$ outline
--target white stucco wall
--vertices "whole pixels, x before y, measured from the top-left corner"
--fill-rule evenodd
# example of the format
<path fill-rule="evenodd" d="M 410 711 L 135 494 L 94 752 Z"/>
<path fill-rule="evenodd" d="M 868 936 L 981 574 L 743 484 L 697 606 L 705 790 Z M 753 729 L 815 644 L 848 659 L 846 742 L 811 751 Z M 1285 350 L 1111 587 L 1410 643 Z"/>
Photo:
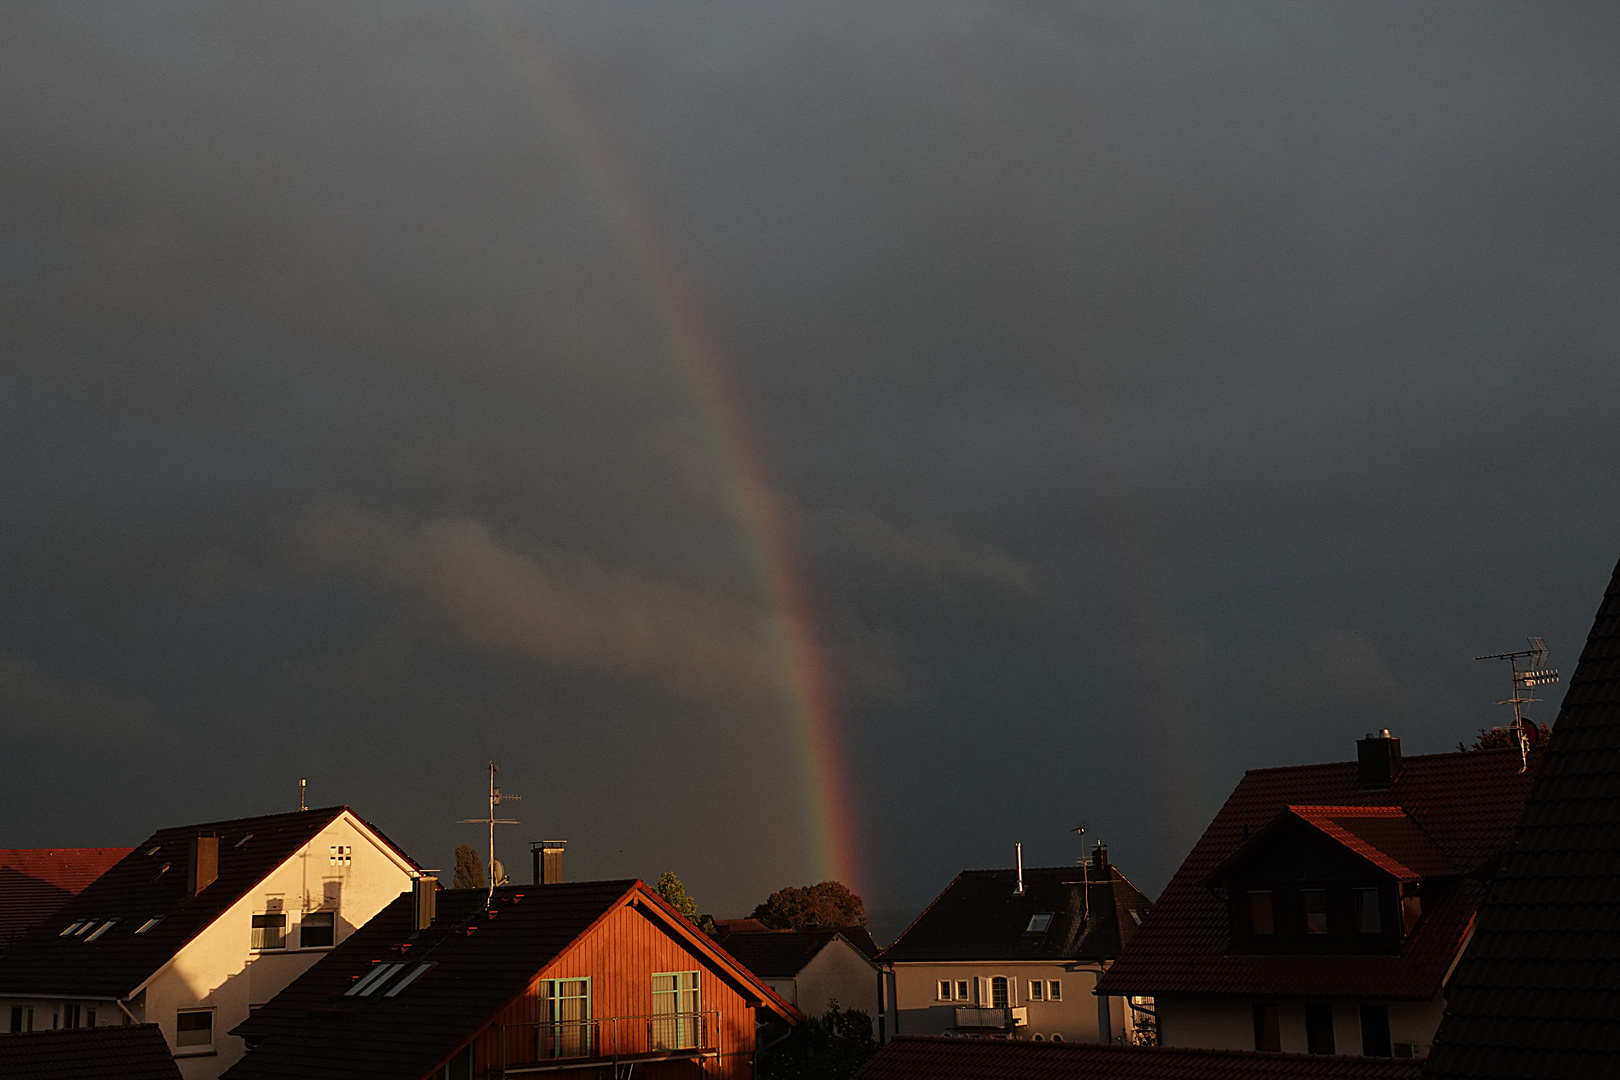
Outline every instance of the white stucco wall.
<path fill-rule="evenodd" d="M 1059 963 L 1006 962 L 942 963 L 897 962 L 893 965 L 899 1034 L 909 1035 L 939 1035 L 955 1028 L 956 1007 L 976 1005 L 977 1001 L 939 1001 L 936 987 L 940 980 L 968 981 L 971 995 L 977 978 L 1004 976 L 1017 982 L 1011 1005 L 1028 1009 L 1028 1026 L 1015 1029 L 1015 1038 L 1032 1039 L 1037 1033 L 1049 1040 L 1055 1033 L 1067 1041 L 1122 1041 L 1124 1033 L 1123 1007 L 1118 999 L 1110 999 L 1109 1031 L 1101 1031 L 1099 1000 L 1093 992 L 1101 968 L 1094 966 L 1071 968 Z M 1028 982 L 1033 979 L 1061 981 L 1062 1001 L 1029 1001 Z"/>
<path fill-rule="evenodd" d="M 801 971 L 797 977 L 794 1004 L 807 1015 L 821 1015 L 835 1000 L 841 1008 L 860 1010 L 872 1018 L 875 1037 L 879 1019 L 878 970 L 866 956 L 842 937 L 831 940 Z"/>
<path fill-rule="evenodd" d="M 1170 997 L 1156 998 L 1160 1044 L 1164 1046 L 1254 1050 L 1253 999 L 1228 997 Z M 1426 1057 L 1444 1010 L 1444 1000 L 1438 997 L 1428 1002 L 1387 1001 L 1391 1042 L 1415 1045 L 1417 1057 Z M 1359 1001 L 1332 1002 L 1336 1055 L 1361 1055 L 1362 1045 Z M 1303 1053 L 1308 1050 L 1303 1001 L 1278 1001 L 1281 1051 Z"/>
<path fill-rule="evenodd" d="M 160 969 L 126 1005 L 137 1022 L 157 1023 L 175 1053 L 185 1080 L 212 1080 L 242 1056 L 244 1043 L 227 1032 L 248 1017 L 249 1008 L 267 1002 L 330 949 L 299 949 L 299 922 L 305 911 L 321 908 L 328 881 L 339 885 L 335 938 L 340 942 L 408 888 L 414 875 L 409 864 L 346 811 L 270 874 L 262 884 L 236 902 Z M 198 1008 L 214 1009 L 214 1048 L 201 1052 L 176 1047 L 177 1013 Z M 265 913 L 272 899 L 279 899 L 287 920 L 287 949 L 252 951 L 252 916 Z M 0 1023 L 5 1023 L 12 1005 L 32 1006 L 35 1011 L 35 1029 L 51 1028 L 53 1016 L 60 1017 L 64 1001 L 47 999 L 0 999 Z M 81 1007 L 95 1007 L 97 1026 L 122 1024 L 126 1016 L 114 1001 L 79 1000 Z M 353 849 L 348 864 L 333 863 L 331 850 L 335 845 Z M 237 837 L 222 837 L 222 862 Z"/>

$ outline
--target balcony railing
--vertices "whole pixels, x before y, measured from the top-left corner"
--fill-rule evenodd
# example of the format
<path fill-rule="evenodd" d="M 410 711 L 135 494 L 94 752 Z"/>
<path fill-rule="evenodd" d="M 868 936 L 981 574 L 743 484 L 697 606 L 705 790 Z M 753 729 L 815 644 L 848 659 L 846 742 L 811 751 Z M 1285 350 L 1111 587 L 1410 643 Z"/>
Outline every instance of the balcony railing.
<path fill-rule="evenodd" d="M 960 1029 L 991 1029 L 1004 1030 L 1020 1026 L 1027 1026 L 1027 1007 L 996 1008 L 957 1007 L 955 1011 L 956 1017 L 956 1027 Z"/>
<path fill-rule="evenodd" d="M 577 1067 L 595 1062 L 646 1061 L 711 1056 L 718 1052 L 719 1012 L 707 1011 L 502 1025 L 497 1065 L 505 1075 L 520 1075 Z"/>

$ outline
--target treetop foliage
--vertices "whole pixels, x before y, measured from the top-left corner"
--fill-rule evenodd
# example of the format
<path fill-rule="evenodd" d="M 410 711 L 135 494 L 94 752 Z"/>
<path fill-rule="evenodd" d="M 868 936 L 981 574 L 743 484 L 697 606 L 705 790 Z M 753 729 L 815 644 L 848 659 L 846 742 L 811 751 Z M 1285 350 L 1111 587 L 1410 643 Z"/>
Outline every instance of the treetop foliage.
<path fill-rule="evenodd" d="M 751 916 L 772 929 L 814 930 L 866 925 L 867 919 L 862 899 L 840 882 L 828 880 L 811 886 L 785 888 L 774 893 L 754 910 Z"/>
<path fill-rule="evenodd" d="M 671 871 L 665 871 L 659 876 L 655 889 L 659 896 L 667 902 L 689 921 L 707 933 L 714 933 L 713 919 L 706 915 L 700 915 L 695 901 L 689 896 L 677 875 Z"/>
<path fill-rule="evenodd" d="M 455 850 L 455 867 L 452 888 L 456 889 L 477 888 L 485 888 L 486 882 L 483 868 L 477 852 L 468 844 L 462 843 Z"/>

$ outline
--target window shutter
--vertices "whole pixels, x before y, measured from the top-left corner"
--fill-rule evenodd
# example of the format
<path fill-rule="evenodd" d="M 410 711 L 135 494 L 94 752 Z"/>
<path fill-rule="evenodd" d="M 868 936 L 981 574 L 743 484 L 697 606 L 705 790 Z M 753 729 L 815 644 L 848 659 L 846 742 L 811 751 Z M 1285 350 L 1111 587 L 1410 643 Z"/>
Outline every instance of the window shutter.
<path fill-rule="evenodd" d="M 977 1005 L 982 1008 L 987 1008 L 991 1007 L 990 983 L 988 977 L 975 977 L 976 999 Z"/>

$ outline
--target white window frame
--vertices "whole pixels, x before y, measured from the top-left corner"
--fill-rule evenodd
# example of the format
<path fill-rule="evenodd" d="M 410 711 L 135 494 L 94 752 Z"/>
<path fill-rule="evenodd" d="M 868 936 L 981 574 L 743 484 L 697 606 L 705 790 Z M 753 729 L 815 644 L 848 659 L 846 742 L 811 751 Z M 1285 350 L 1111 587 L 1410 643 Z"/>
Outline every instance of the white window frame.
<path fill-rule="evenodd" d="M 318 910 L 301 913 L 297 929 L 298 935 L 298 942 L 297 951 L 322 951 L 329 950 L 335 947 L 337 943 L 337 914 L 333 911 Z M 325 945 L 305 945 L 303 935 L 305 922 L 313 915 L 327 916 L 331 918 L 332 941 Z"/>
<path fill-rule="evenodd" d="M 1040 979 L 1032 979 L 1028 981 L 1028 989 L 1027 999 L 1029 1002 L 1044 1001 L 1044 980 Z"/>
<path fill-rule="evenodd" d="M 175 1056 L 198 1056 L 216 1053 L 216 1041 L 215 1008 L 202 1008 L 182 1009 L 177 1011 L 175 1023 Z M 181 1042 L 180 1017 L 205 1015 L 209 1018 L 208 1027 L 208 1040 L 206 1044 Z"/>
<path fill-rule="evenodd" d="M 1062 987 L 1061 980 L 1053 979 L 1047 981 L 1047 1001 L 1062 1001 Z"/>
<path fill-rule="evenodd" d="M 943 1001 L 950 1001 L 954 1000 L 954 980 L 937 980 L 936 990 L 937 994 L 936 1000 Z"/>

